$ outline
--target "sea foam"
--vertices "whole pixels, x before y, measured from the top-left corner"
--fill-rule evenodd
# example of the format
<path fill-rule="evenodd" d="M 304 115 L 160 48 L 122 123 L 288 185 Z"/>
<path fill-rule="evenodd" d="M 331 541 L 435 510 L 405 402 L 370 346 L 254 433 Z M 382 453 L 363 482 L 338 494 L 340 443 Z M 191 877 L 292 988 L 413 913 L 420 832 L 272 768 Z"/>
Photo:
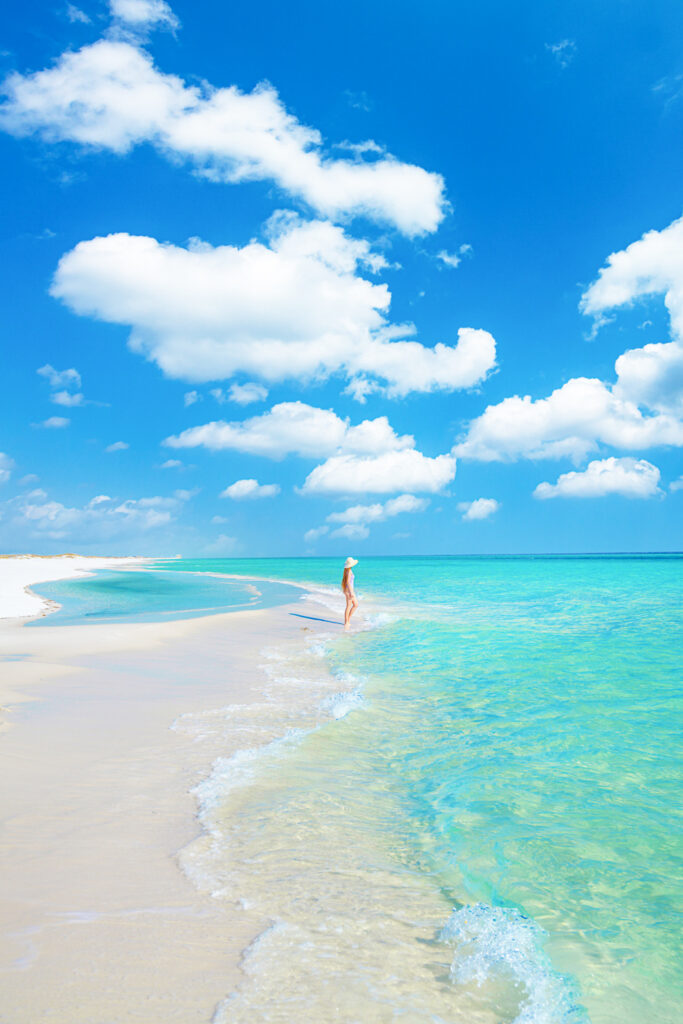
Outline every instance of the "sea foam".
<path fill-rule="evenodd" d="M 537 923 L 514 908 L 494 907 L 480 903 L 455 910 L 440 933 L 439 940 L 455 946 L 450 973 L 454 984 L 466 984 L 474 980 L 480 985 L 497 977 L 508 977 L 517 985 L 523 986 L 527 993 L 512 1024 L 588 1024 L 588 1018 L 578 1002 L 575 987 L 569 979 L 553 970 L 550 960 L 541 948 L 545 933 Z"/>

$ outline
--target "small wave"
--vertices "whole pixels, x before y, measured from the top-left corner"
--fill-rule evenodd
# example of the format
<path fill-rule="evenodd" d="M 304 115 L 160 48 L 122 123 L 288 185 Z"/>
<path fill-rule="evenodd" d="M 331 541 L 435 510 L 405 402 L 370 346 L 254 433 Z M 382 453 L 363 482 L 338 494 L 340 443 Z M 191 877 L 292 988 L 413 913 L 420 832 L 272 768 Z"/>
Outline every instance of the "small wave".
<path fill-rule="evenodd" d="M 451 968 L 451 979 L 460 985 L 475 981 L 480 985 L 498 975 L 511 976 L 514 982 L 524 986 L 527 993 L 512 1024 L 589 1024 L 587 1015 L 578 1003 L 576 989 L 570 979 L 554 971 L 549 959 L 539 946 L 546 934 L 533 920 L 512 908 L 493 907 L 480 903 L 454 911 L 439 935 L 440 940 L 456 946 Z"/>
<path fill-rule="evenodd" d="M 367 705 L 360 691 L 360 687 L 356 687 L 355 690 L 337 693 L 326 698 L 320 703 L 320 709 L 326 712 L 336 719 L 341 719 L 351 712 Z"/>
<path fill-rule="evenodd" d="M 240 749 L 228 758 L 220 757 L 214 763 L 210 775 L 197 785 L 192 791 L 198 800 L 200 818 L 204 824 L 211 812 L 230 792 L 239 787 L 247 785 L 253 780 L 255 771 L 260 767 L 281 756 L 294 745 L 298 744 L 310 730 L 292 729 L 284 735 L 262 746 Z"/>
<path fill-rule="evenodd" d="M 373 630 L 399 621 L 399 616 L 385 612 L 379 612 L 375 613 L 366 613 L 364 617 L 364 622 L 361 630 Z"/>

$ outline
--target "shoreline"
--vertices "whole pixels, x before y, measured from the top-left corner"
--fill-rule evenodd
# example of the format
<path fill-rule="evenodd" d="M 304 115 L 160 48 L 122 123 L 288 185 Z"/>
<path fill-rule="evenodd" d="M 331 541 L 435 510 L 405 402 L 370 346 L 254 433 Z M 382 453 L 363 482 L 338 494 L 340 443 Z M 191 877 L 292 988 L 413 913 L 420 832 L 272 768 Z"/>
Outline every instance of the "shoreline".
<path fill-rule="evenodd" d="M 3 661 L 2 703 L 9 720 L 0 749 L 14 784 L 0 805 L 4 836 L 0 844 L 0 883 L 8 910 L 1 930 L 3 1006 L 14 1024 L 30 1024 L 46 1018 L 66 1024 L 88 1024 L 103 1016 L 147 1023 L 210 1021 L 215 1009 L 239 983 L 241 954 L 269 923 L 262 916 L 210 899 L 183 874 L 178 857 L 204 834 L 194 789 L 210 777 L 215 760 L 240 750 L 238 738 L 220 730 L 198 738 L 176 724 L 231 708 L 255 708 L 270 700 L 272 740 L 300 721 L 316 717 L 315 685 L 298 693 L 269 693 L 269 679 L 261 664 L 264 644 L 300 652 L 303 640 L 324 632 L 320 622 L 291 618 L 302 606 L 297 602 L 272 608 L 241 610 L 166 622 L 22 628 L 27 617 L 0 620 L 0 657 Z M 328 693 L 335 685 L 320 663 L 317 689 Z"/>
<path fill-rule="evenodd" d="M 151 563 L 154 559 L 141 556 L 83 556 L 68 553 L 52 556 L 45 556 L 30 554 L 0 556 L 0 621 L 36 618 L 47 615 L 60 607 L 57 603 L 34 593 L 30 588 L 36 584 L 91 575 L 96 570 L 131 569 L 138 565 Z"/>

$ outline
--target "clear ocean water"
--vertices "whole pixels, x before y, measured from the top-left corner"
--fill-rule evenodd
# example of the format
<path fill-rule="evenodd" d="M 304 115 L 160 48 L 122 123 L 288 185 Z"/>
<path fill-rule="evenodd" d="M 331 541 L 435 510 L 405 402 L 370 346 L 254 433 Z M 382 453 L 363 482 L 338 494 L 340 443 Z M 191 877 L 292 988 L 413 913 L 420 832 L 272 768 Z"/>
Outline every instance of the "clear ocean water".
<path fill-rule="evenodd" d="M 263 913 L 269 924 L 244 957 L 245 983 L 219 1007 L 214 1021 L 433 1021 L 466 1024 L 677 1024 L 683 1017 L 680 953 L 683 844 L 681 840 L 681 725 L 683 556 L 388 558 L 363 558 L 354 573 L 365 621 L 349 636 L 333 624 L 341 609 L 337 559 L 179 560 L 157 565 L 170 573 L 225 573 L 304 583 L 311 589 L 300 614 L 319 621 L 308 645 L 263 651 L 271 685 L 260 722 L 254 709 L 226 708 L 223 723 L 244 738 L 237 753 L 219 760 L 196 793 L 206 836 L 185 856 L 184 869 L 215 896 Z M 294 692 L 315 698 L 317 713 L 276 732 L 275 696 Z M 207 723 L 184 724 L 201 737 Z"/>

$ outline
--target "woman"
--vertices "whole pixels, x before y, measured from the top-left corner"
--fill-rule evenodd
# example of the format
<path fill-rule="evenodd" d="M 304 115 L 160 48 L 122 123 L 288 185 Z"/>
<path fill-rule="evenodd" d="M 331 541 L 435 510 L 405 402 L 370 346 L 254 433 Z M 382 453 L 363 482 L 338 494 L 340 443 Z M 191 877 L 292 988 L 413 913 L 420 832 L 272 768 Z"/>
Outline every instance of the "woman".
<path fill-rule="evenodd" d="M 346 599 L 346 606 L 344 620 L 344 628 L 347 632 L 350 627 L 350 620 L 352 615 L 358 606 L 358 601 L 355 594 L 354 585 L 354 575 L 351 568 L 359 563 L 356 559 L 349 557 L 345 561 L 341 587 Z"/>

